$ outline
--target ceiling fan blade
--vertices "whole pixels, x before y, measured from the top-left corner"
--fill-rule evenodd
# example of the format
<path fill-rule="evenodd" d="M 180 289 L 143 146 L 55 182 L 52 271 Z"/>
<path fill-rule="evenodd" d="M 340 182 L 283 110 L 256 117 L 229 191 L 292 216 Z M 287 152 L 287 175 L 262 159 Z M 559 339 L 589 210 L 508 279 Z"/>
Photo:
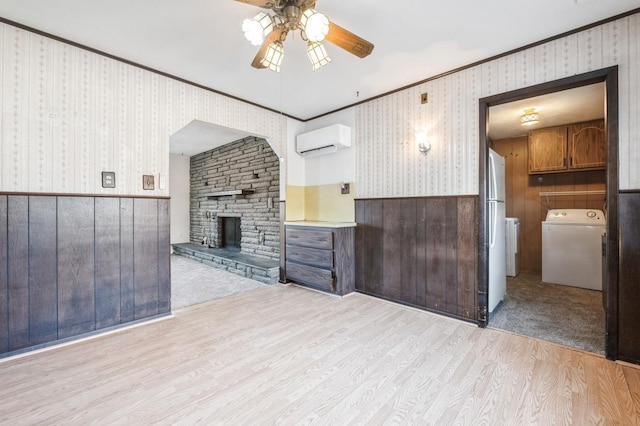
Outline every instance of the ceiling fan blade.
<path fill-rule="evenodd" d="M 361 58 L 368 56 L 372 52 L 374 45 L 366 40 L 337 25 L 330 21 L 329 26 L 329 31 L 325 39 L 335 45 Z"/>
<path fill-rule="evenodd" d="M 274 0 L 235 0 L 235 1 L 255 6 L 265 8 L 273 8 L 274 4 Z"/>
<path fill-rule="evenodd" d="M 257 69 L 263 69 L 267 67 L 261 63 L 267 52 L 269 45 L 280 38 L 282 33 L 285 29 L 282 27 L 276 27 L 272 32 L 267 35 L 260 48 L 253 60 L 251 66 Z"/>

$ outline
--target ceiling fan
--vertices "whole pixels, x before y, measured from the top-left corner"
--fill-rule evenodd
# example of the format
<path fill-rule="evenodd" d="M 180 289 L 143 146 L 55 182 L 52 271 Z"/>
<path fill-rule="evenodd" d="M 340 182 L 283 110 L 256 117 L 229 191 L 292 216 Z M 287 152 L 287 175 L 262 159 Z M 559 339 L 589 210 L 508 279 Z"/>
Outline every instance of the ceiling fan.
<path fill-rule="evenodd" d="M 240 2 L 270 10 L 272 14 L 261 12 L 254 17 L 245 19 L 242 27 L 246 37 L 252 44 L 261 46 L 252 63 L 252 67 L 259 69 L 268 68 L 279 73 L 281 64 L 284 54 L 283 43 L 289 31 L 299 30 L 303 40 L 307 42 L 307 54 L 312 64 L 313 69 L 316 70 L 332 61 L 321 42 L 325 40 L 361 58 L 368 56 L 374 48 L 373 44 L 330 21 L 325 15 L 315 10 L 316 0 L 234 0 Z"/>

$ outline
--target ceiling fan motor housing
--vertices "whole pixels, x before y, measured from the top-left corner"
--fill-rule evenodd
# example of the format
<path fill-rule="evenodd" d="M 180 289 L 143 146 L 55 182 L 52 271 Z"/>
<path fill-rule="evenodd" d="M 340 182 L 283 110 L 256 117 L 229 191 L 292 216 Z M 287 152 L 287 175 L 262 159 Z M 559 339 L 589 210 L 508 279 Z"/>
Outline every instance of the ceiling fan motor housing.
<path fill-rule="evenodd" d="M 301 14 L 301 10 L 298 6 L 292 5 L 288 5 L 284 8 L 285 24 L 288 29 L 292 30 L 297 28 L 300 20 Z"/>

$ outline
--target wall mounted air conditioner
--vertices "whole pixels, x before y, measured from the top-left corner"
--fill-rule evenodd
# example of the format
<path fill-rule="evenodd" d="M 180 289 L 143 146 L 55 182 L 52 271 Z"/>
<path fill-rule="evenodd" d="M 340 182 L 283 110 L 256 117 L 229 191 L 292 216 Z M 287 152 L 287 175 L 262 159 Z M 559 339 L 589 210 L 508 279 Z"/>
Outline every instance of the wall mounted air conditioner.
<path fill-rule="evenodd" d="M 351 147 L 351 127 L 340 124 L 336 124 L 296 136 L 296 149 L 297 153 L 304 157 L 310 157 L 332 153 L 342 149 Z"/>

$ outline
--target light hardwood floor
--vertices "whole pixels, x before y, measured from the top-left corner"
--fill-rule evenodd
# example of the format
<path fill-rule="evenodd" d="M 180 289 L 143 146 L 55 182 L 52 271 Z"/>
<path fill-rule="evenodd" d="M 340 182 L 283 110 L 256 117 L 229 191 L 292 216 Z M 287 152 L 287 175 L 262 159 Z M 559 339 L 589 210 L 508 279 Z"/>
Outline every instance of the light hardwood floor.
<path fill-rule="evenodd" d="M 606 360 L 602 357 L 497 330 L 487 329 L 358 294 L 341 299 L 293 286 L 276 285 L 260 288 L 179 311 L 174 317 L 63 347 L 0 362 L 0 424 L 79 424 L 137 425 L 156 424 L 323 424 L 331 425 L 364 424 L 470 424 L 576 424 L 639 424 L 640 411 L 640 370 Z"/>

